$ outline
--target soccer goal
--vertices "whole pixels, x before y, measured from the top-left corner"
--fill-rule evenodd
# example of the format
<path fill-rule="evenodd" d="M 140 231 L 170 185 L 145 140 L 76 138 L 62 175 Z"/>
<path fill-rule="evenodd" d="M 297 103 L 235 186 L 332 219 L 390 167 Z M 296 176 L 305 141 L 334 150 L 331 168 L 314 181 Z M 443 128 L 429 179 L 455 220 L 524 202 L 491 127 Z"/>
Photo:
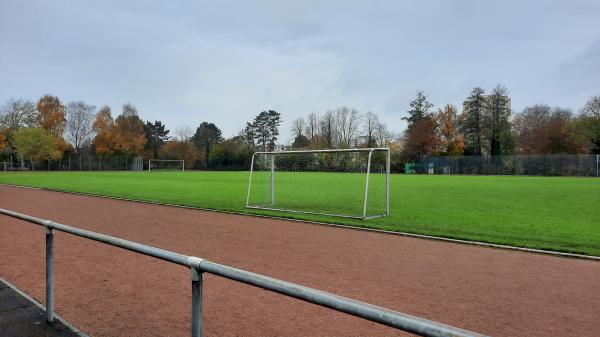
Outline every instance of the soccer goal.
<path fill-rule="evenodd" d="M 389 148 L 361 148 L 357 149 L 313 150 L 269 152 L 257 152 L 252 156 L 246 203 L 247 208 L 325 215 L 361 219 L 369 219 L 389 215 L 390 159 Z"/>
<path fill-rule="evenodd" d="M 185 160 L 176 160 L 154 159 L 150 159 L 148 162 L 148 172 L 157 171 L 185 171 Z"/>

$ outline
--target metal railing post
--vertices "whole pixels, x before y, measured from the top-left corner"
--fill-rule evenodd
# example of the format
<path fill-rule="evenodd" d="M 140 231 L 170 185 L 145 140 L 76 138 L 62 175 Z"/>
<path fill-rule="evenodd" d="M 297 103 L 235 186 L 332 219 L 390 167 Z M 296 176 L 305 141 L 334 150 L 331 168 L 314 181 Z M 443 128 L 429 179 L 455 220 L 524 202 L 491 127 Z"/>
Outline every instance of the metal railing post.
<path fill-rule="evenodd" d="M 203 273 L 198 270 L 196 266 L 191 266 L 192 290 L 192 337 L 201 337 L 203 324 L 202 323 L 203 287 Z"/>
<path fill-rule="evenodd" d="M 54 307 L 53 284 L 53 229 L 46 227 L 46 321 L 51 324 L 54 320 L 54 312 L 53 307 Z"/>

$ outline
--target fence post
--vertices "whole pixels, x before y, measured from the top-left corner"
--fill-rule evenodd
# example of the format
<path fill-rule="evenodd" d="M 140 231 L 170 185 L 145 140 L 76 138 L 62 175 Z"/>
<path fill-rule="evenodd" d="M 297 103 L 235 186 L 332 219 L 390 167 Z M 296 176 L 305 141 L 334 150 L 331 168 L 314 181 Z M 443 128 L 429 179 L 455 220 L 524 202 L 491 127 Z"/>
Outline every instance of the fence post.
<path fill-rule="evenodd" d="M 600 166 L 600 155 L 596 155 L 596 160 L 597 168 L 596 177 L 599 177 L 600 175 L 599 176 Z"/>
<path fill-rule="evenodd" d="M 198 270 L 196 266 L 191 266 L 192 290 L 192 337 L 202 337 L 202 310 L 203 300 L 202 296 L 203 284 L 203 274 Z"/>
<path fill-rule="evenodd" d="M 52 323 L 54 319 L 53 305 L 54 300 L 53 291 L 53 229 L 46 227 L 46 320 L 48 323 Z"/>

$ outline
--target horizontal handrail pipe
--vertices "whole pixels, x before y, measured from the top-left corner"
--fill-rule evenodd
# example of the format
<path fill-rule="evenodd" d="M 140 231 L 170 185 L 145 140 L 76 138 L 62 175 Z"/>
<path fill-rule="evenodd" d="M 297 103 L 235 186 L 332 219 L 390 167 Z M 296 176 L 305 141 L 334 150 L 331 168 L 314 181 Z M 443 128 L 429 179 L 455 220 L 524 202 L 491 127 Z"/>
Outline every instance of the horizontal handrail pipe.
<path fill-rule="evenodd" d="M 53 230 L 59 231 L 135 252 L 187 267 L 191 268 L 192 274 L 192 336 L 197 337 L 202 336 L 202 276 L 204 272 L 208 273 L 318 305 L 404 331 L 427 337 L 478 337 L 484 335 L 395 311 L 359 301 L 274 278 L 231 267 L 194 256 L 189 256 L 142 244 L 106 235 L 0 208 L 0 214 L 8 216 L 42 226 L 46 228 L 46 302 L 47 321 L 51 323 L 53 319 L 53 297 L 52 236 Z"/>
<path fill-rule="evenodd" d="M 86 230 L 70 226 L 47 220 L 42 219 L 27 215 L 4 209 L 0 209 L 0 213 L 9 216 L 43 226 L 49 229 L 54 229 L 77 236 L 104 243 L 113 246 L 136 252 L 142 254 L 177 264 L 190 267 L 188 261 L 188 256 L 154 247 L 130 241 Z"/>
<path fill-rule="evenodd" d="M 204 260 L 200 263 L 201 270 L 212 274 L 258 287 L 264 289 L 342 312 L 405 331 L 424 336 L 483 336 L 483 335 L 425 319 L 401 313 L 370 304 L 288 282 Z"/>

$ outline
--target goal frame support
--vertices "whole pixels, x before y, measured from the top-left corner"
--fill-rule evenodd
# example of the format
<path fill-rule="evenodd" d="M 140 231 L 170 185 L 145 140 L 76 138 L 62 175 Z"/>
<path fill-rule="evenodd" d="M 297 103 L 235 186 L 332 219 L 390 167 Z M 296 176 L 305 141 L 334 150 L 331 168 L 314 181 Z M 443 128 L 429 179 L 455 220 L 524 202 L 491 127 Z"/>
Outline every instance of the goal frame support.
<path fill-rule="evenodd" d="M 182 166 L 182 172 L 185 172 L 185 160 L 177 160 L 159 159 L 149 159 L 148 162 L 148 172 L 151 172 L 151 164 L 153 161 L 162 162 L 181 162 Z"/>
<path fill-rule="evenodd" d="M 251 163 L 246 202 L 246 208 L 297 213 L 331 216 L 366 220 L 390 215 L 390 166 L 391 156 L 389 148 L 353 148 L 351 149 L 336 149 L 314 150 L 271 151 L 259 151 L 254 153 L 251 159 Z M 363 205 L 362 216 L 358 216 L 318 212 L 314 212 L 279 208 L 275 207 L 275 155 L 280 154 L 307 153 L 334 153 L 336 152 L 368 152 L 368 158 L 365 182 L 365 187 Z M 368 202 L 369 180 L 372 154 L 377 151 L 385 152 L 386 156 L 385 172 L 386 176 L 385 181 L 385 207 L 383 213 L 368 216 Z M 271 205 L 274 207 L 267 207 L 254 205 L 250 205 L 250 199 L 255 159 L 256 155 L 271 155 L 270 166 L 271 196 Z"/>

